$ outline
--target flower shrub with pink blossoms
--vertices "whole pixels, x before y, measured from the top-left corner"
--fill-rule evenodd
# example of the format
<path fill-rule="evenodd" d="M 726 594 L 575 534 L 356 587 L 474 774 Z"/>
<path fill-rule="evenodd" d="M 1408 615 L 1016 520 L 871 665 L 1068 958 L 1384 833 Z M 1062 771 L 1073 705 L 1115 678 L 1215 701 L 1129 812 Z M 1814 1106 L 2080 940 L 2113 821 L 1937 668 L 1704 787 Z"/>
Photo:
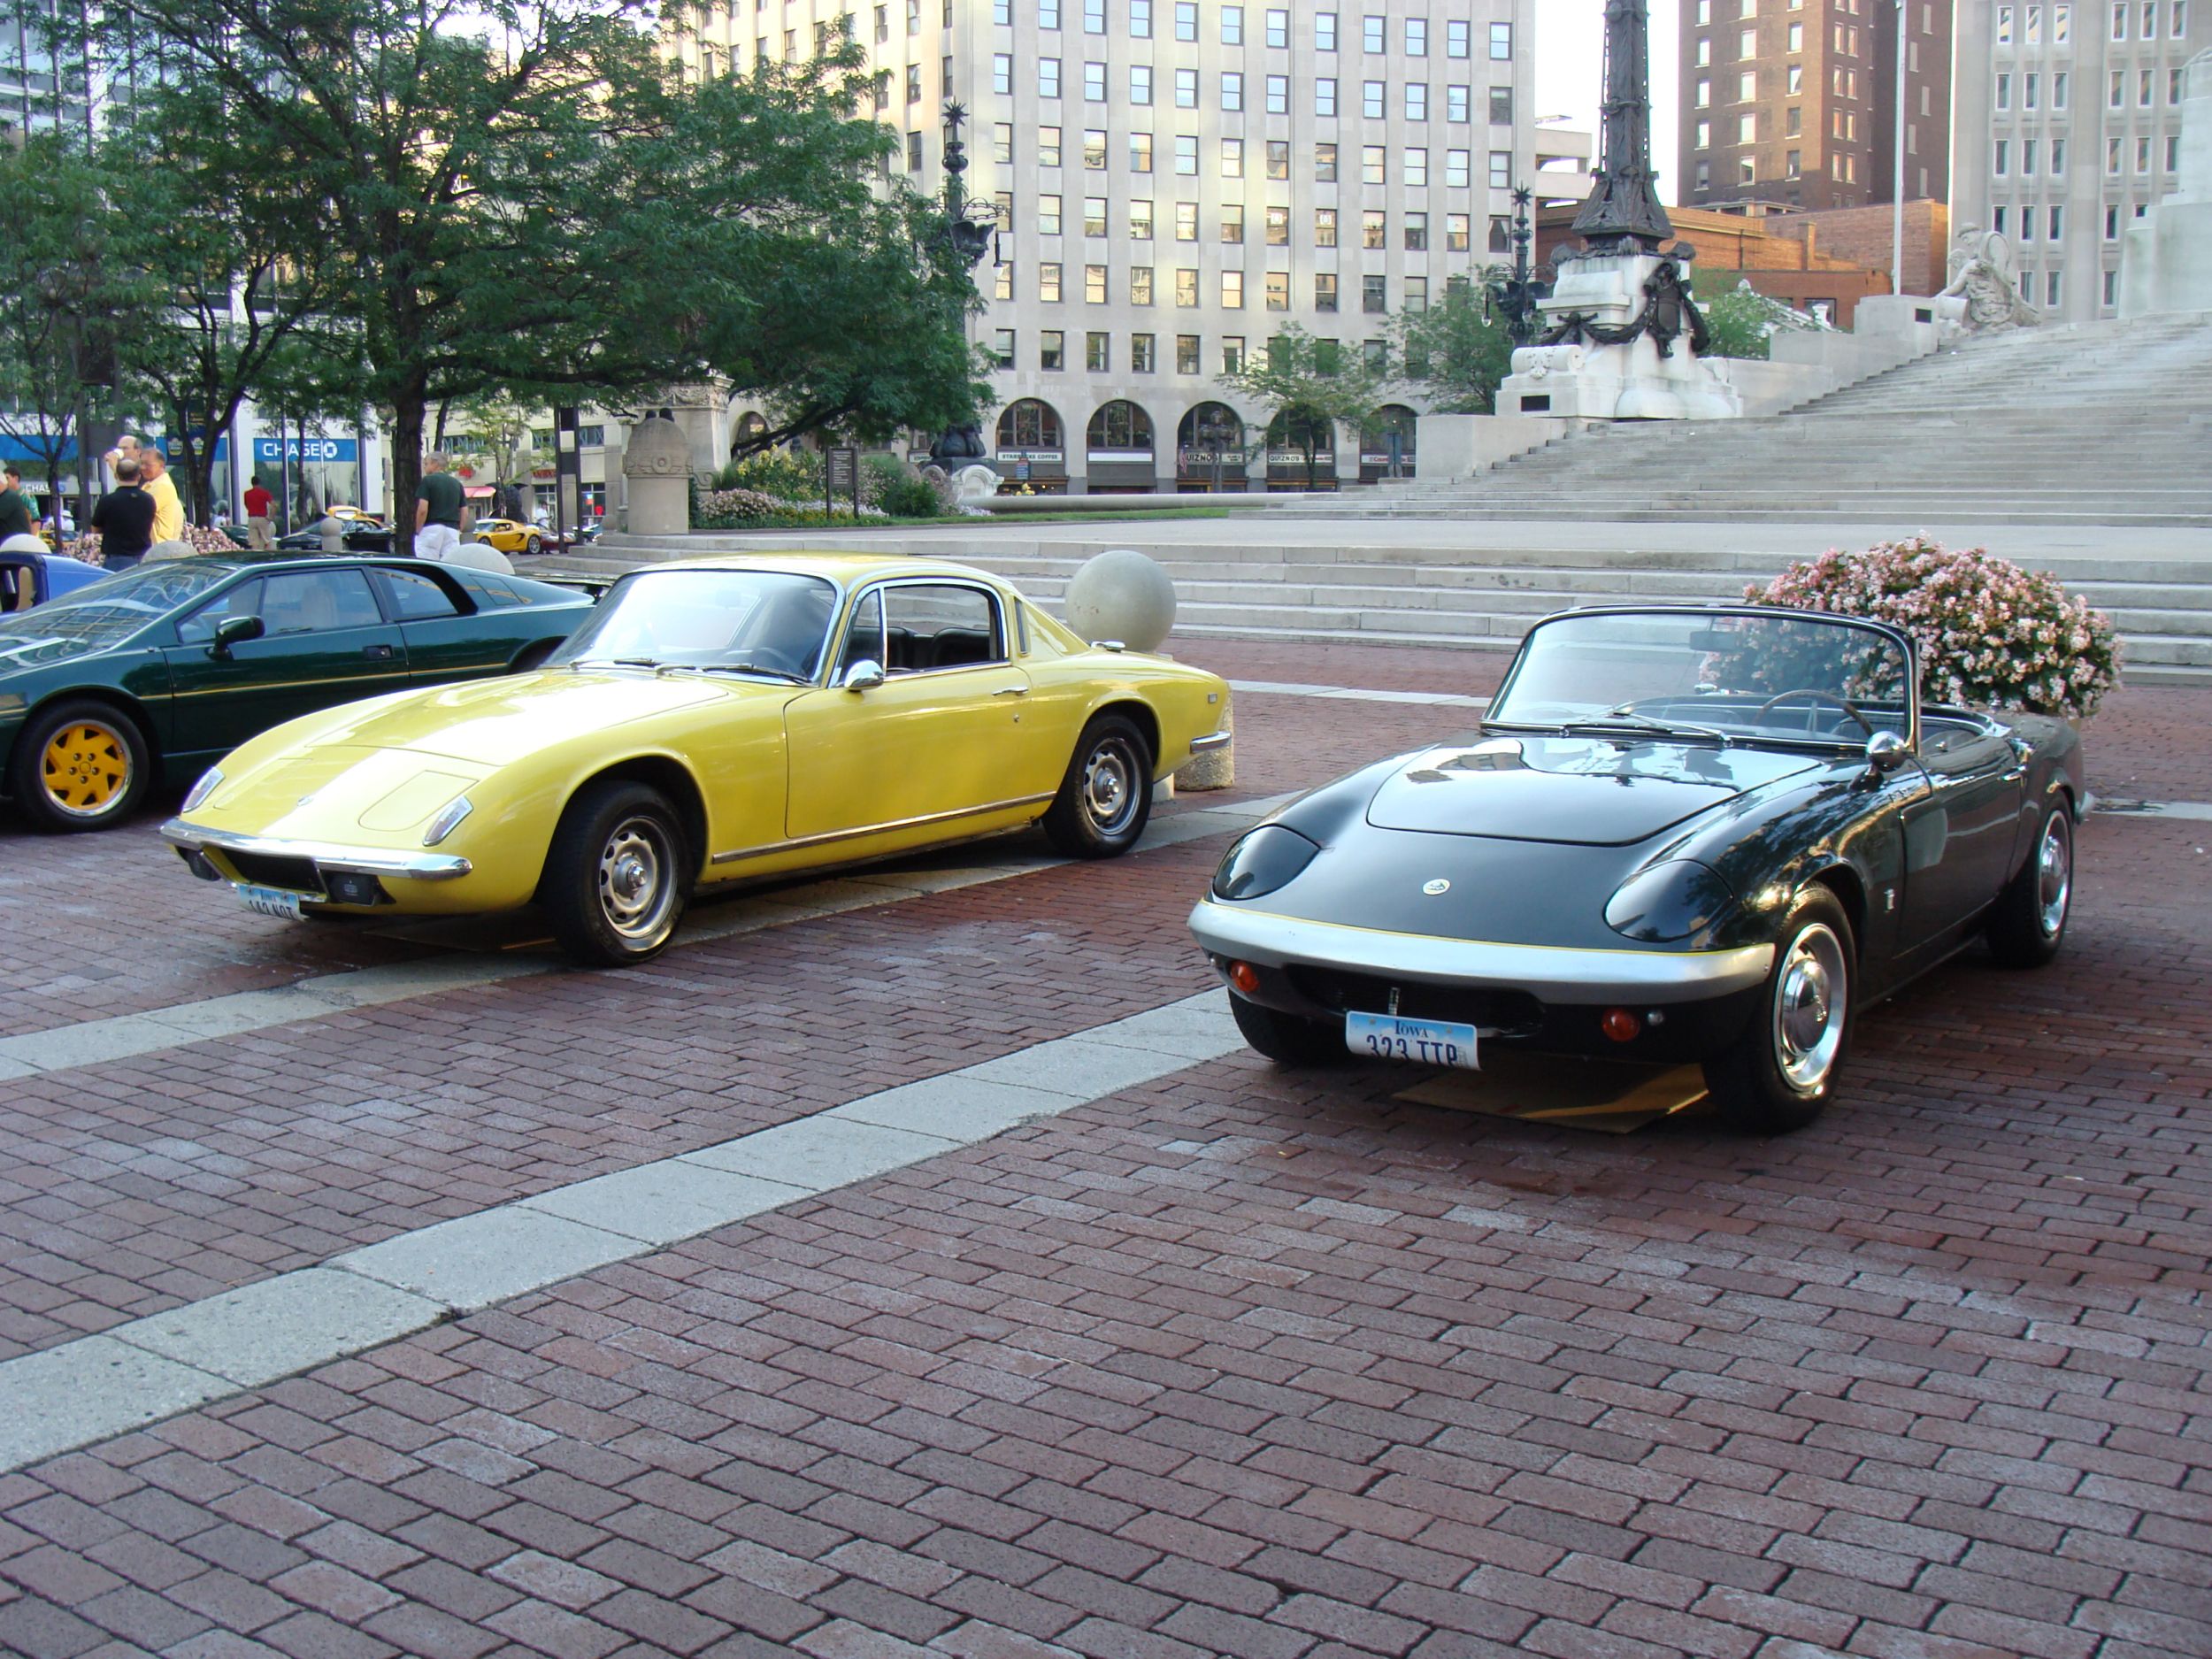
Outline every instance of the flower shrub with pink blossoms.
<path fill-rule="evenodd" d="M 2109 620 L 2046 574 L 2029 572 L 1982 549 L 1951 550 L 1924 536 L 1875 546 L 1862 554 L 1832 551 L 1791 566 L 1765 586 L 1750 585 L 1744 596 L 1755 603 L 1866 618 L 1894 625 L 1915 639 L 1922 662 L 1922 698 L 1931 703 L 2086 718 L 2118 680 L 2120 648 Z"/>

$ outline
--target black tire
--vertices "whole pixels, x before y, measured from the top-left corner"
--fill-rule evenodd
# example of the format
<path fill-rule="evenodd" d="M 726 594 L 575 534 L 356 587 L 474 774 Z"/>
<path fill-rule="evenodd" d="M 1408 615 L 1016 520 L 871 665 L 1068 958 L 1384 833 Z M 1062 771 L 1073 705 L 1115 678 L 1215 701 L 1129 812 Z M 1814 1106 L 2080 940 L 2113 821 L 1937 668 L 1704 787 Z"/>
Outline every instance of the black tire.
<path fill-rule="evenodd" d="M 1777 957 L 1758 1001 L 1757 1010 L 1732 1046 L 1702 1064 L 1709 1090 L 1723 1121 L 1738 1130 L 1766 1135 L 1795 1130 L 1814 1122 L 1831 1097 L 1848 1049 L 1856 967 L 1855 944 L 1847 914 L 1832 893 L 1816 885 L 1799 894 L 1778 934 Z"/>
<path fill-rule="evenodd" d="M 1286 1066 L 1317 1066 L 1341 1064 L 1348 1056 L 1340 1025 L 1310 1021 L 1261 1005 L 1231 993 L 1230 1002 L 1233 1019 L 1249 1046 L 1267 1059 Z"/>
<path fill-rule="evenodd" d="M 110 703 L 88 697 L 59 701 L 39 710 L 19 733 L 11 764 L 11 789 L 20 813 L 35 829 L 50 833 L 84 833 L 111 828 L 128 819 L 142 803 L 151 783 L 152 762 L 150 744 L 134 719 Z"/>
<path fill-rule="evenodd" d="M 1148 822 L 1152 798 L 1152 755 L 1148 742 L 1135 723 L 1123 715 L 1101 714 L 1085 726 L 1056 795 L 1041 821 L 1051 844 L 1067 856 L 1087 859 L 1114 857 L 1133 848 Z"/>
<path fill-rule="evenodd" d="M 2062 943 L 2070 913 L 2074 841 L 2070 810 L 2062 801 L 2047 815 L 2026 864 L 2000 895 L 1985 926 L 1993 959 L 2002 968 L 2024 970 L 2044 966 L 2056 956 Z"/>
<path fill-rule="evenodd" d="M 540 887 L 541 902 L 557 942 L 573 960 L 590 966 L 622 966 L 649 960 L 667 947 L 682 916 L 695 875 L 695 861 L 678 813 L 662 792 L 642 783 L 607 778 L 586 785 L 571 802 L 552 840 Z"/>

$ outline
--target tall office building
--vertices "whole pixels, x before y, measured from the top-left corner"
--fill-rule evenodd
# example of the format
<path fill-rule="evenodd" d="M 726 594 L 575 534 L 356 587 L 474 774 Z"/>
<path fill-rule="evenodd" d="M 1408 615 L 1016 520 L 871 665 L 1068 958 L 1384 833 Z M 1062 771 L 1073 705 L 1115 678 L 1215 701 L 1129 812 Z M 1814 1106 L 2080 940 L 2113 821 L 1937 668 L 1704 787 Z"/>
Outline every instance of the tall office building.
<path fill-rule="evenodd" d="M 977 336 L 1002 363 L 984 435 L 1004 475 L 1044 490 L 1248 488 L 1304 475 L 1302 461 L 1263 466 L 1256 432 L 1265 414 L 1215 381 L 1288 323 L 1357 350 L 1382 338 L 1391 315 L 1440 297 L 1448 280 L 1509 256 L 1510 188 L 1538 180 L 1531 51 L 1535 0 L 1362 0 L 1363 9 L 1225 4 L 1210 0 L 884 0 L 849 12 L 887 95 L 879 117 L 901 129 L 901 165 L 915 188 L 933 196 L 942 188 L 942 108 L 956 99 L 970 111 L 968 191 L 1002 210 L 1001 261 L 979 272 L 988 306 Z M 766 58 L 796 59 L 849 8 L 831 0 L 738 0 L 708 16 L 686 51 L 710 68 Z M 1371 476 L 1413 442 L 1409 409 L 1363 446 L 1358 434 L 1338 434 L 1327 470 L 1348 481 L 1363 455 Z"/>
<path fill-rule="evenodd" d="M 1681 0 L 1680 203 L 1691 206 L 1852 207 L 1893 201 L 1899 26 L 1906 27 L 1904 192 L 1908 199 L 1941 198 L 1948 189 L 1953 0 Z"/>
<path fill-rule="evenodd" d="M 2183 69 L 2193 57 L 2212 47 L 2212 0 L 2128 0 L 2107 4 L 1995 4 L 1990 0 L 1959 0 L 1958 126 L 1954 149 L 1953 227 L 2001 231 L 2018 252 L 2024 296 L 2052 321 L 2081 321 L 2116 314 L 2121 240 L 2127 227 L 2177 186 Z"/>

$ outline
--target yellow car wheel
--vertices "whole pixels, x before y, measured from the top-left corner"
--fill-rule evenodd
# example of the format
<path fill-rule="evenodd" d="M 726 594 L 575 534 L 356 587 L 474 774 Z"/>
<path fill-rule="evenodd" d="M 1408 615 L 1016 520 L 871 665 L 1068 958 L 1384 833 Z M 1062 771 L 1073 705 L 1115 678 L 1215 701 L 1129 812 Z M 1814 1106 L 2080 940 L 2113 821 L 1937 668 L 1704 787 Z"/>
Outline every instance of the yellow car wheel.
<path fill-rule="evenodd" d="M 1108 712 L 1096 717 L 1085 727 L 1055 801 L 1043 816 L 1042 826 L 1054 847 L 1066 856 L 1090 860 L 1119 856 L 1135 844 L 1148 820 L 1152 791 L 1152 754 L 1145 736 L 1130 718 Z"/>
<path fill-rule="evenodd" d="M 605 778 L 586 786 L 571 802 L 552 840 L 540 886 L 541 900 L 557 941 L 574 960 L 591 966 L 619 966 L 648 960 L 667 947 L 685 909 L 696 872 L 680 818 L 664 795 L 646 784 Z"/>
<path fill-rule="evenodd" d="M 20 810 L 34 826 L 50 833 L 73 833 L 107 828 L 127 818 L 141 803 L 150 781 L 150 757 L 147 742 L 134 721 L 109 704 L 79 699 L 44 709 L 19 733 L 13 757 L 12 792 Z"/>

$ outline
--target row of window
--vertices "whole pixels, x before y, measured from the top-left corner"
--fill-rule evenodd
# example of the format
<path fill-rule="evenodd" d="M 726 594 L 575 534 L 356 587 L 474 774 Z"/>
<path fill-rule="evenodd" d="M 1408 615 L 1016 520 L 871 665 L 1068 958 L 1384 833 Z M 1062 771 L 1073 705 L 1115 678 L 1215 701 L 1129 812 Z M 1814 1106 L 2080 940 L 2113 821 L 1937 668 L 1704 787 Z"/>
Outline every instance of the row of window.
<path fill-rule="evenodd" d="M 2136 108 L 2154 108 L 2160 82 L 2160 71 L 2151 68 L 2135 70 L 2132 79 L 2126 70 L 2115 70 L 2109 73 L 2107 107 L 2115 110 L 2127 108 L 2131 101 Z M 2042 105 L 2043 76 L 2034 72 L 2019 76 L 2020 109 L 2033 111 Z M 2055 72 L 2049 75 L 2049 109 L 2064 111 L 2069 106 L 2070 76 L 2066 72 Z M 2169 67 L 2163 72 L 2164 102 L 2170 107 L 2177 107 L 2183 100 L 2185 72 L 2181 67 Z M 2000 112 L 2012 111 L 2015 76 L 2008 72 L 1995 76 L 1994 107 Z"/>
<path fill-rule="evenodd" d="M 2187 0 L 2115 0 L 2110 8 L 2108 38 L 2114 42 L 2158 40 L 2162 19 L 2167 39 L 2185 39 L 2188 34 Z M 2048 43 L 2057 47 L 2070 44 L 2073 7 L 2070 4 L 2000 5 L 1995 8 L 1995 42 L 2000 45 L 2040 45 L 2046 43 L 2046 12 L 2049 14 Z"/>
<path fill-rule="evenodd" d="M 1857 184 L 1857 157 L 1855 153 L 1832 153 L 1829 157 L 1829 177 L 1835 182 Z M 1760 181 L 1756 158 L 1747 156 L 1739 158 L 1737 165 L 1737 184 L 1750 185 Z M 1803 177 L 1801 150 L 1788 150 L 1785 154 L 1782 175 L 1784 180 L 1795 180 Z M 1701 158 L 1694 163 L 1694 188 L 1698 191 L 1709 191 L 1713 187 L 1711 162 Z"/>
<path fill-rule="evenodd" d="M 1217 37 L 1222 45 L 1247 45 L 1247 8 L 1238 4 L 1217 6 Z M 1194 43 L 1201 39 L 1201 8 L 1195 0 L 1174 0 L 1172 13 L 1173 39 Z M 1292 14 L 1287 8 L 1267 8 L 1262 13 L 1263 42 L 1270 49 L 1289 49 Z M 1430 19 L 1415 16 L 1401 20 L 1401 49 L 1409 58 L 1430 55 Z M 1363 14 L 1360 35 L 1363 50 L 1371 54 L 1390 51 L 1390 19 L 1382 14 Z M 1457 59 L 1471 57 L 1474 27 L 1465 19 L 1452 19 L 1444 24 L 1445 55 Z M 1125 0 L 1129 37 L 1153 39 L 1156 9 L 1152 0 Z M 1333 52 L 1340 49 L 1340 13 L 1329 12 L 1312 14 L 1315 50 Z M 1109 0 L 1079 0 L 1083 33 L 1095 36 L 1109 34 Z M 1493 60 L 1509 60 L 1512 55 L 1512 24 L 1505 22 L 1488 25 L 1488 51 Z M 1060 30 L 1063 27 L 1064 0 L 1035 0 L 1035 18 L 1040 29 Z M 1001 27 L 1015 24 L 1016 0 L 994 0 L 993 21 Z M 920 0 L 908 0 L 908 34 L 920 33 Z M 879 4 L 875 11 L 879 41 L 887 39 L 887 8 Z M 949 3 L 943 21 L 950 27 Z"/>
<path fill-rule="evenodd" d="M 1405 147 L 1399 151 L 1396 180 L 1406 188 L 1423 188 L 1432 183 L 1432 152 L 1425 147 Z M 1387 146 L 1366 145 L 1360 148 L 1358 182 L 1386 186 L 1393 179 Z M 1440 180 L 1447 188 L 1472 188 L 1472 152 L 1462 148 L 1444 150 Z M 1249 149 L 1243 139 L 1218 140 L 1218 176 L 1226 179 L 1245 179 Z M 1173 139 L 1171 173 L 1179 177 L 1200 176 L 1198 139 L 1180 134 Z M 1267 141 L 1262 155 L 1265 179 L 1280 181 L 1290 179 L 1289 141 Z M 1492 189 L 1511 188 L 1514 155 L 1509 150 L 1486 151 L 1486 183 Z M 1338 144 L 1325 142 L 1315 145 L 1314 182 L 1325 184 L 1340 182 Z M 1131 173 L 1148 177 L 1154 172 L 1151 134 L 1132 134 Z M 908 169 L 918 173 L 923 167 L 923 134 L 908 134 Z M 1014 192 L 995 192 L 1002 227 L 1014 227 Z M 1058 167 L 1060 151 L 1056 142 L 1039 165 Z M 1048 194 L 1039 200 L 1056 210 L 1060 196 Z M 1045 234 L 1058 234 L 1056 226 Z"/>
<path fill-rule="evenodd" d="M 1126 373 L 1148 374 L 1158 372 L 1157 336 L 1148 332 L 1128 334 L 1125 350 Z M 1069 367 L 1067 335 L 1063 330 L 1042 330 L 1039 331 L 1038 367 L 1043 373 L 1063 372 Z M 1090 373 L 1115 373 L 1112 334 L 1091 331 L 1083 335 L 1084 369 Z M 1202 336 L 1195 334 L 1173 335 L 1173 373 L 1187 375 L 1202 374 Z M 1219 373 L 1233 374 L 1244 367 L 1248 356 L 1246 338 L 1225 335 L 1219 339 Z M 997 330 L 993 349 L 1002 368 L 1015 368 L 1018 353 L 1018 334 L 1014 329 Z M 1385 359 L 1386 346 L 1382 340 L 1370 340 L 1362 343 L 1363 353 L 1378 365 Z M 1378 304 L 1367 309 L 1379 312 L 1383 308 Z"/>
<path fill-rule="evenodd" d="M 1709 25 L 1713 19 L 1713 0 L 1696 0 L 1695 23 L 1701 27 Z M 1739 9 L 1736 14 L 1743 18 L 1752 18 L 1758 15 L 1757 0 L 1735 0 Z M 1786 9 L 1792 11 L 1803 10 L 1803 0 L 1786 0 Z M 1839 9 L 1856 12 L 1857 5 L 1854 3 Z"/>
<path fill-rule="evenodd" d="M 1262 209 L 1261 240 L 1268 246 L 1290 246 L 1291 209 L 1271 204 Z M 1248 227 L 1246 204 L 1230 203 L 1218 207 L 1218 241 L 1226 245 L 1243 245 Z M 1156 229 L 1155 203 L 1148 198 L 1127 203 L 1127 236 L 1133 241 L 1153 242 Z M 1360 247 L 1379 250 L 1389 246 L 1388 213 L 1381 209 L 1359 211 Z M 1400 214 L 1403 248 L 1411 252 L 1429 249 L 1431 214 L 1424 210 Z M 1311 246 L 1322 249 L 1338 248 L 1340 215 L 1337 208 L 1315 208 Z M 1443 214 L 1445 251 L 1471 251 L 1471 216 L 1464 211 Z M 1181 243 L 1201 241 L 1199 204 L 1194 202 L 1174 203 L 1173 240 Z M 1086 197 L 1083 209 L 1083 234 L 1093 238 L 1110 235 L 1109 202 L 1104 197 Z M 1039 197 L 1037 229 L 1043 234 L 1063 234 L 1062 199 L 1056 196 Z M 1011 297 L 1010 261 L 996 266 L 1002 297 Z M 1493 244 L 1508 219 L 1494 215 L 1490 221 Z M 1041 268 L 1056 273 L 1061 268 L 1056 262 Z"/>
<path fill-rule="evenodd" d="M 1139 265 L 1129 269 L 1128 297 L 1131 303 L 1147 308 L 1156 303 L 1156 267 Z M 1194 309 L 1201 305 L 1201 273 L 1196 268 L 1177 268 L 1173 273 L 1174 303 L 1178 308 Z M 1082 266 L 1085 301 L 1094 305 L 1110 303 L 1110 266 L 1101 264 Z M 1339 310 L 1340 276 L 1334 272 L 1314 273 L 1313 308 L 1332 314 Z M 1263 273 L 1263 301 L 1266 310 L 1282 311 L 1290 310 L 1290 273 Z M 1244 272 L 1238 270 L 1219 273 L 1218 303 L 1225 309 L 1245 309 L 1247 288 Z M 1387 310 L 1387 279 L 1382 273 L 1361 275 L 1362 311 L 1379 314 Z M 1064 267 L 1056 263 L 1041 265 L 1038 297 L 1041 303 L 1059 303 L 1064 298 Z M 1410 311 L 1426 310 L 1429 281 L 1425 275 L 1402 278 L 1405 308 Z M 1000 298 L 1013 298 L 1010 282 Z"/>
<path fill-rule="evenodd" d="M 1760 58 L 1757 31 L 1746 29 L 1740 32 L 1738 57 L 1745 61 Z M 1803 51 L 1803 24 L 1793 22 L 1787 26 L 1786 51 L 1793 54 Z M 1713 63 L 1710 37 L 1701 36 L 1696 40 L 1694 64 L 1696 67 L 1708 67 Z M 1857 52 L 1857 30 L 1852 27 L 1848 32 L 1849 42 L 1848 55 L 1855 56 Z M 1845 50 L 1846 28 L 1839 24 L 1837 30 L 1839 52 Z"/>
<path fill-rule="evenodd" d="M 1218 108 L 1227 113 L 1247 112 L 1253 78 L 1241 72 L 1217 72 Z M 1423 81 L 1400 83 L 1400 114 L 1408 121 L 1428 121 L 1432 113 L 1431 84 Z M 1290 77 L 1271 73 L 1258 77 L 1262 112 L 1275 115 L 1290 114 Z M 1392 113 L 1388 81 L 1372 79 L 1360 82 L 1360 111 L 1363 119 L 1385 119 Z M 1126 103 L 1138 108 L 1156 105 L 1156 72 L 1151 65 L 1133 65 L 1128 67 Z M 1178 68 L 1171 72 L 1172 104 L 1183 110 L 1201 107 L 1201 77 L 1197 69 Z M 1453 82 L 1443 87 L 1443 119 L 1463 124 L 1473 120 L 1472 87 Z M 1332 119 L 1345 112 L 1337 78 L 1322 76 L 1314 81 L 1313 114 Z M 1092 60 L 1082 65 L 1082 99 L 1102 104 L 1110 100 L 1110 65 Z M 1041 99 L 1064 98 L 1064 60 L 1047 57 L 1037 60 L 1037 93 Z M 1015 92 L 1016 64 L 1012 53 L 995 53 L 992 59 L 992 90 L 997 96 L 1010 96 Z M 1492 124 L 1510 125 L 1514 117 L 1510 87 L 1488 88 L 1487 116 Z M 906 103 L 921 103 L 925 96 L 921 65 L 909 65 L 905 73 Z M 954 81 L 954 61 L 948 57 L 942 66 L 943 91 L 949 97 Z M 875 99 L 879 111 L 887 100 L 880 77 Z"/>
<path fill-rule="evenodd" d="M 2039 173 L 2041 152 L 2037 140 L 2029 139 L 2019 142 L 2017 175 L 2012 169 L 2014 156 L 2011 141 L 2000 140 L 1995 142 L 1993 172 L 1996 177 L 2032 176 Z M 2125 137 L 2113 136 L 2106 140 L 2105 173 L 2117 177 L 2125 172 L 2130 146 Z M 2138 135 L 2132 142 L 2134 174 L 2150 174 L 2157 150 L 2157 142 L 2150 135 Z M 2066 172 L 2067 140 L 2054 137 L 2047 142 L 2050 174 L 2062 177 Z M 2170 134 L 2163 141 L 2163 172 L 2178 173 L 2180 166 L 2180 135 Z"/>

